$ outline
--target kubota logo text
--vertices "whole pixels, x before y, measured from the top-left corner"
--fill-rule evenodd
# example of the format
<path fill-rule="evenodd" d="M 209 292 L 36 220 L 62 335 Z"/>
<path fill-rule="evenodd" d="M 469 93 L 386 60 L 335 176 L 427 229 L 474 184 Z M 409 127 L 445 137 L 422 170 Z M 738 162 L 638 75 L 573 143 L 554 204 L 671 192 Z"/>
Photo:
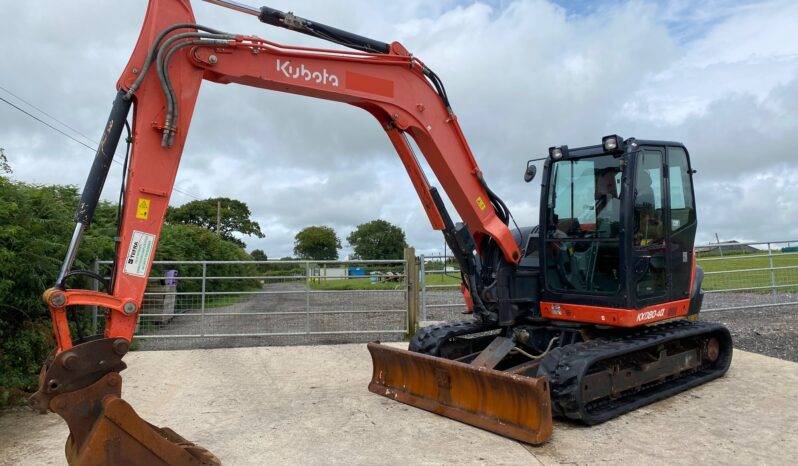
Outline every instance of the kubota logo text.
<path fill-rule="evenodd" d="M 339 87 L 339 78 L 334 74 L 329 74 L 325 67 L 320 71 L 314 71 L 308 68 L 303 64 L 297 65 L 292 65 L 290 61 L 282 61 L 278 58 L 276 61 L 276 67 L 278 72 L 282 72 L 287 78 L 298 79 L 303 79 L 306 81 L 312 81 L 319 84 L 329 84 L 335 87 Z"/>
<path fill-rule="evenodd" d="M 643 312 L 638 314 L 636 319 L 638 323 L 639 322 L 663 317 L 665 314 L 665 308 Z"/>

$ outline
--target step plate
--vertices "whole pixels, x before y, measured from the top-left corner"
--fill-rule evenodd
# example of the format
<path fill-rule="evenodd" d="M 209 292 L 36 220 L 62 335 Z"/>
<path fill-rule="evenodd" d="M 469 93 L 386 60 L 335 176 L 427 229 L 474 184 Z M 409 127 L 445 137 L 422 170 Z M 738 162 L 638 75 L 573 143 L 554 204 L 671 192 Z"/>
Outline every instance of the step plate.
<path fill-rule="evenodd" d="M 552 435 L 552 423 L 548 378 L 532 378 L 474 366 L 454 361 L 399 349 L 377 343 L 369 343 L 368 348 L 373 362 L 373 376 L 368 388 L 371 392 L 523 442 L 533 444 L 542 444 Z"/>

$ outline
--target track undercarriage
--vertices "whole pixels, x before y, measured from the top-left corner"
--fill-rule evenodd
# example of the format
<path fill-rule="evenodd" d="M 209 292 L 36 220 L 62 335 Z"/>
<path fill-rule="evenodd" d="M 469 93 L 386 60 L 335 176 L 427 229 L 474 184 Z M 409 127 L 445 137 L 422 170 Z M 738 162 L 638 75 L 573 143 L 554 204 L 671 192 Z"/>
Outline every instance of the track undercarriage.
<path fill-rule="evenodd" d="M 374 344 L 369 346 L 374 362 L 374 378 L 370 386 L 370 391 L 529 443 L 542 443 L 550 436 L 552 415 L 591 425 L 603 422 L 648 404 L 720 377 L 728 370 L 732 355 L 732 344 L 729 331 L 720 324 L 682 320 L 630 330 L 614 329 L 583 325 L 565 326 L 539 318 L 508 329 L 501 329 L 473 320 L 442 324 L 420 330 L 412 339 L 409 352 Z M 528 412 L 527 418 L 509 408 L 497 414 L 493 404 L 506 404 L 507 392 L 520 409 Z M 468 378 L 459 377 L 466 367 L 476 372 Z M 469 380 L 479 376 L 486 378 L 488 382 Z M 424 370 L 433 374 L 422 381 Z M 525 386 L 533 381 L 536 391 Z M 507 432 L 507 425 L 513 426 L 512 432 Z"/>

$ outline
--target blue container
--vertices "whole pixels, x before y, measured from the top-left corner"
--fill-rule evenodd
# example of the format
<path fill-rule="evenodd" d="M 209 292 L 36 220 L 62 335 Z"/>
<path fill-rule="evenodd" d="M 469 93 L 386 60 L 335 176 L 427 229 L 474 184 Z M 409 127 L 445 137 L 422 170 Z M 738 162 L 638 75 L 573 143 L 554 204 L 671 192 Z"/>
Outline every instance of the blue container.
<path fill-rule="evenodd" d="M 365 277 L 366 275 L 365 268 L 363 267 L 349 267 L 348 270 L 348 275 L 351 276 L 361 276 Z"/>

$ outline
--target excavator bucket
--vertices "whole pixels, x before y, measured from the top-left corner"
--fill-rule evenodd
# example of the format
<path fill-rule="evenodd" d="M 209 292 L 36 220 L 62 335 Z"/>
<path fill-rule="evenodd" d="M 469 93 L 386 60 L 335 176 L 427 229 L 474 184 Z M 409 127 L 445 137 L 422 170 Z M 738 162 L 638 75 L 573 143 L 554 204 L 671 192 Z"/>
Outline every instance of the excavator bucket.
<path fill-rule="evenodd" d="M 373 376 L 368 388 L 371 392 L 444 416 L 508 437 L 531 444 L 541 444 L 549 438 L 552 432 L 552 418 L 548 380 L 509 373 L 399 349 L 377 343 L 369 343 L 368 348 L 373 362 Z"/>
<path fill-rule="evenodd" d="M 217 466 L 222 463 L 209 451 L 190 442 L 169 429 L 156 427 L 140 418 L 130 405 L 121 399 L 122 378 L 117 371 L 126 368 L 120 357 L 129 349 L 125 339 L 98 339 L 51 356 L 40 374 L 39 389 L 30 399 L 30 404 L 41 412 L 53 411 L 65 419 L 70 431 L 65 447 L 67 461 L 70 466 L 130 465 L 165 466 Z M 103 374 L 105 366 L 113 371 Z"/>

